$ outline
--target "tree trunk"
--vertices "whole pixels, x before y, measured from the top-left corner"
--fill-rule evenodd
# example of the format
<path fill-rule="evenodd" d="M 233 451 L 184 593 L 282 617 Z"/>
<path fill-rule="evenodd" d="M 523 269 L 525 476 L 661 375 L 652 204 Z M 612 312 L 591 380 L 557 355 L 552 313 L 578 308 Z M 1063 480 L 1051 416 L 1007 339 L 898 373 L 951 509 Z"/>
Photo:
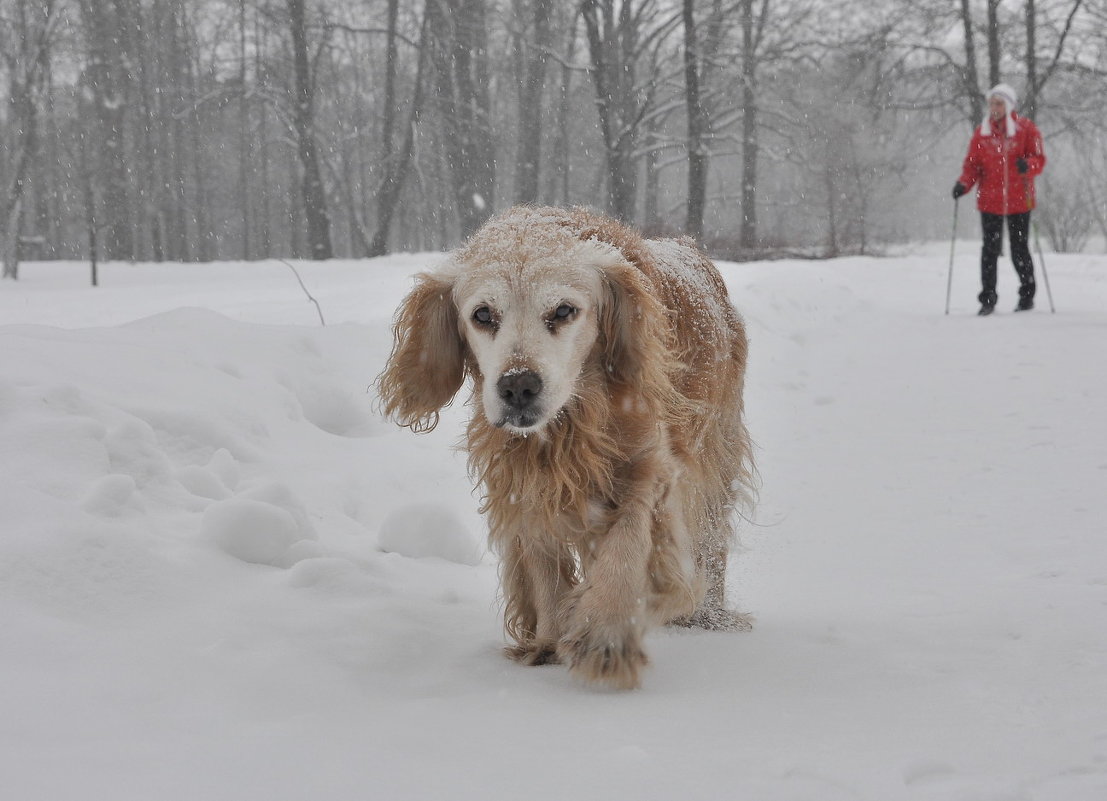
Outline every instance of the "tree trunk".
<path fill-rule="evenodd" d="M 251 256 L 251 209 L 249 179 L 250 153 L 249 113 L 247 83 L 246 8 L 246 0 L 239 0 L 239 46 L 238 147 L 238 156 L 239 168 L 238 181 L 239 201 L 242 218 L 242 241 L 241 258 L 248 261 Z"/>
<path fill-rule="evenodd" d="M 19 240 L 21 228 L 23 200 L 22 193 L 22 179 L 16 178 L 15 183 L 18 187 L 18 193 L 15 197 L 11 197 L 6 204 L 4 219 L 0 221 L 4 225 L 3 248 L 3 277 L 18 281 L 19 273 Z"/>
<path fill-rule="evenodd" d="M 625 222 L 634 222 L 637 196 L 637 175 L 635 153 L 638 142 L 638 131 L 643 111 L 635 86 L 639 16 L 633 12 L 631 0 L 622 0 L 616 14 L 615 0 L 582 0 L 581 6 L 590 52 L 590 71 L 596 91 L 598 113 L 605 149 L 608 207 L 609 214 Z"/>
<path fill-rule="evenodd" d="M 2 54 L 9 67 L 11 92 L 8 103 L 7 128 L 3 143 L 8 151 L 9 162 L 0 211 L 3 268 L 2 278 L 18 279 L 19 247 L 26 184 L 38 147 L 39 110 L 50 64 L 50 49 L 60 14 L 53 0 L 32 8 L 21 2 L 15 10 L 19 39 L 18 50 Z"/>
<path fill-rule="evenodd" d="M 533 41 L 522 48 L 526 54 L 519 89 L 519 112 L 515 178 L 515 202 L 520 203 L 533 203 L 538 201 L 542 134 L 544 128 L 542 111 L 548 54 L 552 44 L 550 22 L 552 11 L 552 0 L 532 0 Z"/>
<path fill-rule="evenodd" d="M 707 116 L 701 102 L 700 61 L 694 10 L 695 0 L 683 0 L 682 15 L 684 38 L 684 74 L 687 127 L 688 175 L 685 233 L 697 239 L 702 239 L 707 188 L 708 155 L 704 139 L 707 133 Z"/>
<path fill-rule="evenodd" d="M 310 258 L 320 260 L 332 258 L 333 254 L 326 200 L 319 163 L 314 126 L 314 84 L 309 62 L 304 0 L 288 0 L 290 31 L 292 37 L 295 80 L 293 122 L 297 138 L 297 150 L 302 172 L 301 191 L 307 227 L 307 236 Z"/>
<path fill-rule="evenodd" d="M 546 195 L 552 202 L 567 206 L 570 201 L 571 156 L 570 147 L 571 95 L 573 72 L 571 65 L 576 57 L 577 33 L 579 11 L 575 11 L 567 35 L 567 43 L 558 89 L 557 117 L 553 148 L 553 161 L 547 177 L 548 182 Z"/>
<path fill-rule="evenodd" d="M 105 229 L 104 254 L 107 259 L 133 259 L 134 245 L 129 212 L 127 158 L 124 126 L 126 121 L 127 99 L 124 60 L 126 55 L 121 51 L 118 33 L 122 26 L 119 17 L 119 0 L 110 3 L 103 0 L 81 0 L 81 13 L 85 25 L 89 51 L 89 61 L 82 80 L 82 90 L 90 93 L 94 100 L 93 109 L 98 126 L 99 152 L 95 161 L 94 182 L 102 187 L 102 193 Z"/>
<path fill-rule="evenodd" d="M 38 230 L 46 239 L 46 247 L 45 251 L 49 258 L 61 258 L 70 256 L 69 252 L 63 252 L 63 244 L 61 236 L 65 190 L 61 176 L 63 171 L 62 160 L 62 152 L 58 110 L 56 102 L 52 70 L 52 66 L 48 64 L 46 77 L 45 116 L 44 132 L 46 141 L 42 167 L 43 185 L 41 190 L 42 208 L 38 216 Z"/>
<path fill-rule="evenodd" d="M 746 249 L 753 249 L 758 245 L 756 200 L 757 194 L 757 172 L 759 151 L 758 112 L 756 101 L 757 60 L 753 0 L 742 0 L 741 13 L 743 44 L 741 71 L 742 75 L 742 166 L 740 210 L 742 215 L 740 230 L 740 245 Z"/>
<path fill-rule="evenodd" d="M 388 252 L 388 240 L 395 212 L 409 173 L 414 153 L 415 128 L 422 110 L 427 52 L 427 17 L 429 10 L 425 7 L 420 39 L 417 65 L 412 98 L 403 142 L 398 153 L 393 153 L 392 123 L 388 124 L 382 134 L 384 138 L 384 148 L 389 157 L 385 161 L 385 174 L 377 193 L 377 229 L 367 250 L 370 257 L 381 256 Z M 389 21 L 390 59 L 395 60 L 395 15 L 390 7 Z M 394 77 L 395 63 L 389 63 L 389 71 Z M 394 92 L 389 104 L 395 104 Z M 427 0 L 427 7 L 435 0 Z M 395 0 L 390 1 L 394 9 Z"/>
<path fill-rule="evenodd" d="M 286 226 L 288 233 L 288 247 L 292 257 L 297 259 L 305 257 L 303 213 L 303 191 L 298 191 L 298 187 L 302 187 L 302 177 L 298 182 L 293 178 L 303 169 L 296 154 L 289 152 L 287 172 L 290 178 L 287 188 L 287 209 Z"/>
<path fill-rule="evenodd" d="M 192 164 L 195 204 L 194 220 L 195 224 L 197 246 L 194 250 L 197 259 L 204 262 L 211 261 L 215 256 L 215 234 L 211 227 L 211 219 L 208 200 L 209 196 L 208 181 L 205 168 L 208 162 L 208 154 L 204 151 L 202 131 L 204 120 L 201 106 L 194 102 L 189 119 L 189 154 Z M 187 93 L 190 98 L 197 98 L 199 91 L 199 64 L 194 60 L 190 60 L 186 68 Z"/>
<path fill-rule="evenodd" d="M 642 220 L 644 229 L 652 233 L 659 233 L 663 225 L 660 208 L 661 189 L 660 184 L 660 121 L 655 117 L 647 123 L 645 131 L 646 146 L 643 161 L 644 175 Z"/>
<path fill-rule="evenodd" d="M 79 134 L 79 146 L 80 176 L 85 215 L 84 219 L 90 267 L 90 280 L 93 287 L 98 287 L 98 263 L 99 259 L 98 224 L 96 213 L 96 203 L 95 190 L 92 179 L 93 167 L 88 146 L 88 131 L 82 128 Z"/>
<path fill-rule="evenodd" d="M 989 55 L 989 86 L 994 86 L 1001 82 L 1001 47 L 998 14 L 998 8 L 1003 0 L 987 0 L 987 25 L 986 29 Z"/>
<path fill-rule="evenodd" d="M 268 105 L 263 102 L 258 105 L 259 126 L 258 130 L 262 139 L 258 144 L 260 181 L 259 193 L 260 201 L 258 243 L 255 253 L 261 258 L 268 258 L 272 256 L 271 210 L 270 201 L 271 185 L 269 151 L 267 138 L 268 124 Z M 255 44 L 255 56 L 254 67 L 255 81 L 260 91 L 266 88 L 264 79 L 263 59 L 267 50 L 268 40 L 265 31 L 260 24 L 260 11 L 255 7 L 254 22 Z"/>
<path fill-rule="evenodd" d="M 190 257 L 191 240 L 188 234 L 187 216 L 188 196 L 183 153 L 186 143 L 185 129 L 178 111 L 186 106 L 187 66 L 188 55 L 183 34 L 182 0 L 171 0 L 156 7 L 155 38 L 147 41 L 147 49 L 153 50 L 148 59 L 155 79 L 153 92 L 144 91 L 147 112 L 146 135 L 153 144 L 155 152 L 149 156 L 154 184 L 148 187 L 148 204 L 154 213 L 156 241 L 155 258 L 186 262 Z"/>
<path fill-rule="evenodd" d="M 186 120 L 172 109 L 184 107 L 188 99 L 185 91 L 190 56 L 187 38 L 184 34 L 184 0 L 176 0 L 171 7 L 169 21 L 170 51 L 171 55 L 167 80 L 172 106 L 167 112 L 167 150 L 170 155 L 169 180 L 168 238 L 173 260 L 184 261 L 195 259 L 188 227 L 189 211 L 189 199 L 185 152 L 186 142 Z"/>
<path fill-rule="evenodd" d="M 840 248 L 838 228 L 837 199 L 837 193 L 834 171 L 833 161 L 828 154 L 823 170 L 824 186 L 827 204 L 828 240 L 826 258 L 836 258 L 840 253 Z"/>
<path fill-rule="evenodd" d="M 983 97 L 979 84 L 975 39 L 970 4 L 970 0 L 961 0 L 961 15 L 963 32 L 965 43 L 965 65 L 962 71 L 962 84 L 965 97 L 967 101 L 970 123 L 973 127 L 982 121 L 984 113 Z"/>
<path fill-rule="evenodd" d="M 381 153 L 380 162 L 385 171 L 377 196 L 377 223 L 376 230 L 367 249 L 368 257 L 377 257 L 388 253 L 388 240 L 391 230 L 396 201 L 403 185 L 398 185 L 398 180 L 406 176 L 406 165 L 402 173 L 394 162 L 394 133 L 396 113 L 396 87 L 398 67 L 398 0 L 388 0 L 384 92 L 381 131 Z M 423 63 L 425 46 L 421 36 L 419 59 L 420 67 Z M 412 102 L 412 124 L 417 113 L 418 102 Z M 421 75 L 416 80 L 415 91 L 417 98 L 420 92 Z M 424 9 L 424 30 L 427 10 Z"/>
<path fill-rule="evenodd" d="M 1020 108 L 1020 114 L 1032 120 L 1036 115 L 1036 88 L 1038 84 L 1036 40 L 1037 29 L 1036 8 L 1035 0 L 1026 0 L 1025 16 L 1026 24 L 1026 91 L 1024 102 Z"/>
<path fill-rule="evenodd" d="M 490 215 L 494 206 L 495 162 L 495 139 L 491 126 L 491 103 L 489 82 L 485 0 L 437 0 L 428 4 L 428 30 L 432 44 L 433 61 L 440 115 L 444 132 L 444 145 L 461 235 L 467 237 L 478 229 Z"/>
<path fill-rule="evenodd" d="M 140 179 L 132 182 L 136 203 L 136 231 L 135 258 L 160 262 L 167 257 L 165 242 L 168 179 L 166 122 L 164 112 L 166 101 L 164 94 L 166 38 L 162 23 L 163 17 L 160 6 L 153 6 L 150 17 L 144 18 L 144 11 L 140 6 L 134 10 L 141 16 L 133 22 L 136 28 L 145 32 L 146 36 L 132 38 L 126 32 L 120 35 L 132 44 L 135 57 L 131 76 L 136 88 L 136 111 L 139 120 L 134 155 L 139 161 L 136 172 Z"/>

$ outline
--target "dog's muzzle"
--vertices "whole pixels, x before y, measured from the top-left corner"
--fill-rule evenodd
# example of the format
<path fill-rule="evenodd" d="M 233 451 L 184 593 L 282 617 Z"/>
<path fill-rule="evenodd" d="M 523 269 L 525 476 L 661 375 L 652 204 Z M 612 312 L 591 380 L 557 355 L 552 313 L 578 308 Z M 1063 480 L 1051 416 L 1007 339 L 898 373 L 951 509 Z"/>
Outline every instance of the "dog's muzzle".
<path fill-rule="evenodd" d="M 497 383 L 496 388 L 503 413 L 502 419 L 496 425 L 500 427 L 507 426 L 522 429 L 530 428 L 535 425 L 541 417 L 539 400 L 543 385 L 541 377 L 532 370 L 516 370 L 503 374 Z"/>

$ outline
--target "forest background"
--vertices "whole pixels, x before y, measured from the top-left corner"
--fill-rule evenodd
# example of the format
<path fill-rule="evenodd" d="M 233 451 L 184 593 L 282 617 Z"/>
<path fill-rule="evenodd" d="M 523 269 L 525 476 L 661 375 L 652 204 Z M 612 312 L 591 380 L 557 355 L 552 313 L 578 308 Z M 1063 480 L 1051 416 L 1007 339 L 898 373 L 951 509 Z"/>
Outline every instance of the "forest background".
<path fill-rule="evenodd" d="M 1107 157 L 1103 85 L 1107 69 L 1107 0 L 278 0 L 0 0 L 0 235 L 5 277 L 17 279 L 20 259 L 105 259 L 138 261 L 356 257 L 451 248 L 497 210 L 515 203 L 586 204 L 659 234 L 690 234 L 719 256 L 730 259 L 874 253 L 893 243 L 950 237 L 951 188 L 972 128 L 983 117 L 985 89 L 1002 80 L 1018 89 L 1020 110 L 1042 128 L 1050 164 L 1040 182 L 1037 219 L 1054 250 L 1078 251 L 1107 232 Z"/>

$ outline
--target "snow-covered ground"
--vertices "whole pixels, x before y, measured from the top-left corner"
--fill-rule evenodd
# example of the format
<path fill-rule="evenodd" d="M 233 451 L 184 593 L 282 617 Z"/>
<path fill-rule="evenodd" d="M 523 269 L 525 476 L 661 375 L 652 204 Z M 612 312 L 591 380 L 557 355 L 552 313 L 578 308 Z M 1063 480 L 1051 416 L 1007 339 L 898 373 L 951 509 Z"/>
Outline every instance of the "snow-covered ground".
<path fill-rule="evenodd" d="M 17 801 L 628 799 L 1103 801 L 1107 788 L 1107 256 L 1047 256 L 1057 314 L 1041 291 L 1038 311 L 1016 315 L 1014 270 L 1002 263 L 999 314 L 976 318 L 976 243 L 959 243 L 952 314 L 944 316 L 948 248 L 938 245 L 887 258 L 720 265 L 753 341 L 746 401 L 764 489 L 732 565 L 731 600 L 758 619 L 749 635 L 662 630 L 648 639 L 653 662 L 641 690 L 614 694 L 578 686 L 561 667 L 523 668 L 503 658 L 495 573 L 458 443 L 466 408 L 458 402 L 434 433 L 417 436 L 378 418 L 370 385 L 390 350 L 390 316 L 415 271 L 442 258 L 434 254 L 296 265 L 327 319 L 325 328 L 285 264 L 102 265 L 100 288 L 90 289 L 84 264 L 24 264 L 20 282 L 0 282 L 0 796 Z"/>

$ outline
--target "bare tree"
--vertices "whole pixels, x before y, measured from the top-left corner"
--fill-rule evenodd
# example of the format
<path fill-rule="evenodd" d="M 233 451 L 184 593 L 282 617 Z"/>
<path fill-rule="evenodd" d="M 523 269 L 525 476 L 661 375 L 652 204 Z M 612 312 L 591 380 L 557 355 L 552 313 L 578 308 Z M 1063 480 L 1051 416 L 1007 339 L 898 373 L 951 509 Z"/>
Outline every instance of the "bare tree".
<path fill-rule="evenodd" d="M 50 62 L 50 50 L 60 18 L 57 0 L 20 0 L 15 6 L 11 19 L 5 21 L 0 31 L 3 41 L 3 53 L 10 76 L 7 122 L 3 140 L 4 154 L 7 158 L 1 223 L 3 227 L 3 278 L 18 279 L 19 247 L 25 189 L 31 162 L 37 152 L 39 133 L 39 110 L 42 104 Z"/>
<path fill-rule="evenodd" d="M 188 103 L 186 94 L 188 62 L 191 57 L 186 34 L 184 0 L 163 0 L 146 11 L 137 8 L 129 35 L 131 51 L 136 54 L 132 66 L 138 88 L 137 128 L 136 137 L 141 144 L 135 148 L 135 158 L 140 158 L 146 183 L 138 185 L 137 231 L 144 236 L 136 244 L 136 256 L 152 253 L 154 260 L 186 261 L 191 257 L 191 238 L 188 231 L 189 204 L 183 147 L 186 141 L 182 111 Z"/>
<path fill-rule="evenodd" d="M 1002 55 L 1001 34 L 999 16 L 999 10 L 1002 0 L 986 0 L 986 26 L 985 31 L 988 50 L 989 80 L 989 86 L 996 86 L 1001 80 L 1001 65 Z"/>
<path fill-rule="evenodd" d="M 578 44 L 579 6 L 574 5 L 564 30 L 564 47 L 560 61 L 560 73 L 557 88 L 556 119 L 554 126 L 554 137 L 551 149 L 550 167 L 547 177 L 547 188 L 545 194 L 548 202 L 568 204 L 570 196 L 571 160 L 570 126 L 572 117 L 573 78 L 576 71 L 574 67 Z"/>
<path fill-rule="evenodd" d="M 705 140 L 708 123 L 708 116 L 704 108 L 701 95 L 701 57 L 695 17 L 695 0 L 682 0 L 682 18 L 684 41 L 684 78 L 687 122 L 688 176 L 687 210 L 685 228 L 687 234 L 697 239 L 703 237 L 704 210 L 706 203 L 708 157 Z"/>
<path fill-rule="evenodd" d="M 1036 116 L 1042 92 L 1047 83 L 1064 63 L 1066 47 L 1078 15 L 1084 5 L 1084 0 L 1072 0 L 1063 22 L 1053 33 L 1054 47 L 1050 56 L 1043 65 L 1039 63 L 1038 47 L 1040 22 L 1036 0 L 1026 0 L 1025 14 L 1026 42 L 1026 88 L 1022 111 L 1026 116 L 1032 119 Z"/>
<path fill-rule="evenodd" d="M 768 0 L 762 0 L 760 8 L 755 9 L 755 0 L 742 0 L 740 7 L 742 38 L 741 60 L 742 156 L 740 245 L 747 250 L 757 246 L 757 174 L 760 145 L 758 126 L 758 70 L 760 62 L 758 52 L 762 41 L 769 10 Z"/>
<path fill-rule="evenodd" d="M 320 260 L 332 258 L 333 254 L 326 197 L 320 169 L 315 127 L 315 84 L 308 51 L 308 38 L 304 0 L 287 0 L 289 30 L 291 35 L 294 67 L 293 120 L 297 141 L 297 151 L 302 171 L 301 192 L 307 227 L 308 246 L 311 258 Z"/>
<path fill-rule="evenodd" d="M 184 123 L 176 130 L 184 141 L 177 142 L 186 166 L 191 165 L 191 194 L 194 199 L 192 207 L 194 237 L 193 256 L 200 261 L 209 261 L 215 258 L 218 241 L 214 226 L 215 215 L 209 208 L 213 194 L 206 166 L 208 157 L 204 145 L 208 117 L 203 100 L 208 87 L 205 78 L 210 75 L 210 69 L 205 69 L 197 57 L 187 59 L 182 96 L 188 98 L 188 103 L 174 115 L 183 117 Z M 195 26 L 182 20 L 182 26 L 192 30 Z"/>
<path fill-rule="evenodd" d="M 518 37 L 522 68 L 518 87 L 518 125 L 515 176 L 515 201 L 519 203 L 532 203 L 538 200 L 543 120 L 544 90 L 548 57 L 553 44 L 551 21 L 554 0 L 529 0 L 529 4 L 523 0 L 515 0 L 518 10 L 530 12 L 530 28 Z"/>
<path fill-rule="evenodd" d="M 642 81 L 638 71 L 657 51 L 680 21 L 680 12 L 674 13 L 654 0 L 582 0 L 580 8 L 589 45 L 591 74 L 595 88 L 597 107 L 605 151 L 608 210 L 614 216 L 625 221 L 634 221 L 637 198 L 637 157 L 643 120 L 653 101 L 654 93 L 659 82 L 652 72 Z"/>
<path fill-rule="evenodd" d="M 125 137 L 128 106 L 128 75 L 126 67 L 127 57 L 118 34 L 128 11 L 126 0 L 79 0 L 88 48 L 88 57 L 82 81 L 82 91 L 90 93 L 98 129 L 94 176 L 94 183 L 100 185 L 106 236 L 103 244 L 105 257 L 109 259 L 134 259 L 134 240 L 130 212 L 130 197 L 131 179 L 128 173 L 128 147 Z"/>
<path fill-rule="evenodd" d="M 437 110 L 443 133 L 442 139 L 462 238 L 477 230 L 493 211 L 496 167 L 495 150 L 496 138 L 492 125 L 487 22 L 485 0 L 433 0 L 427 6 L 429 39 L 424 46 L 430 46 L 435 80 Z"/>
<path fill-rule="evenodd" d="M 414 153 L 416 124 L 423 109 L 424 86 L 427 57 L 426 36 L 429 7 L 435 0 L 426 0 L 420 37 L 417 43 L 417 67 L 402 141 L 397 152 L 394 140 L 394 119 L 398 108 L 396 98 L 397 44 L 397 0 L 389 0 L 388 17 L 388 51 L 386 65 L 385 98 L 385 112 L 381 136 L 383 153 L 384 175 L 376 192 L 377 220 L 376 230 L 368 248 L 368 256 L 384 255 L 388 249 L 388 239 L 401 194 L 411 168 Z"/>
<path fill-rule="evenodd" d="M 969 0 L 961 0 L 960 11 L 964 39 L 965 61 L 960 73 L 963 94 L 967 100 L 970 125 L 974 126 L 983 119 L 984 109 L 983 96 L 979 84 L 978 70 L 973 22 Z"/>
<path fill-rule="evenodd" d="M 257 245 L 256 252 L 265 259 L 273 254 L 271 209 L 273 205 L 271 184 L 272 172 L 268 142 L 265 133 L 268 129 L 269 115 L 269 104 L 265 102 L 256 103 L 256 130 L 261 136 L 261 141 L 256 143 L 257 167 L 253 177 L 258 196 L 257 211 L 258 220 L 256 241 Z M 254 82 L 251 90 L 261 97 L 268 91 L 271 80 L 266 59 L 268 34 L 261 21 L 262 16 L 256 7 L 253 22 L 254 56 Z"/>
<path fill-rule="evenodd" d="M 741 116 L 740 241 L 742 249 L 751 250 L 759 245 L 759 225 L 758 208 L 763 102 L 761 87 L 761 73 L 775 64 L 801 60 L 816 48 L 802 40 L 805 30 L 815 13 L 815 4 L 806 0 L 774 4 L 766 0 L 738 0 L 738 23 L 740 30 L 740 47 L 737 78 L 740 89 L 740 112 Z"/>
<path fill-rule="evenodd" d="M 247 82 L 249 58 L 247 47 L 247 7 L 246 0 L 239 0 L 238 9 L 239 46 L 238 55 L 239 62 L 238 133 L 238 149 L 239 171 L 238 176 L 239 200 L 242 217 L 242 259 L 249 259 L 251 252 L 251 219 L 250 174 L 250 125 Z"/>

